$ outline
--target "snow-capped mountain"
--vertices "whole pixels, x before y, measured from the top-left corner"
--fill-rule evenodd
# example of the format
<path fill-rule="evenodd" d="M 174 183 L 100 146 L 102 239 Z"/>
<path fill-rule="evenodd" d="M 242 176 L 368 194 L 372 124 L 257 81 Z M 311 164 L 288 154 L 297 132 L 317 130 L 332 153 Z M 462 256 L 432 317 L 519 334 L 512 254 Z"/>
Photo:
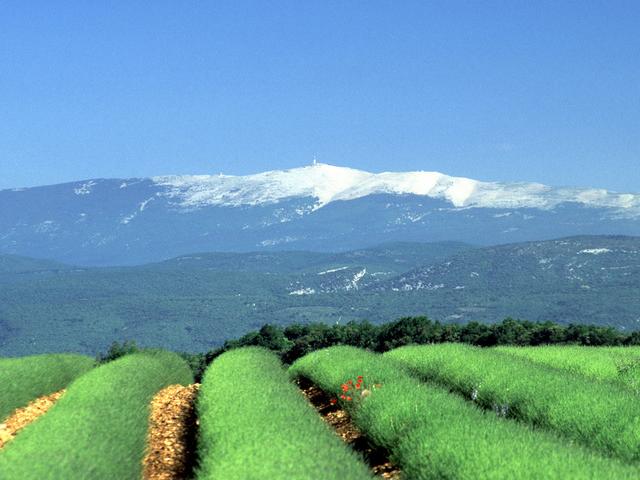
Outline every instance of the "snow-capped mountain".
<path fill-rule="evenodd" d="M 506 183 L 484 182 L 432 172 L 396 172 L 374 173 L 323 164 L 245 176 L 213 175 L 164 176 L 142 179 L 96 179 L 50 186 L 0 191 L 0 252 L 55 259 L 71 263 L 98 265 L 143 263 L 198 251 L 244 251 L 270 249 L 337 251 L 357 248 L 387 241 L 432 241 L 453 240 L 479 244 L 489 244 L 546 239 L 579 234 L 617 234 L 640 235 L 640 195 L 616 193 L 594 188 L 556 188 L 534 183 Z"/>
<path fill-rule="evenodd" d="M 316 199 L 313 209 L 318 209 L 336 201 L 349 201 L 376 194 L 413 195 L 446 200 L 456 207 L 519 208 L 552 208 L 564 202 L 574 202 L 588 206 L 620 209 L 618 213 L 640 217 L 640 195 L 612 193 L 601 189 L 554 188 L 535 183 L 512 183 L 483 182 L 461 177 L 453 177 L 437 172 L 386 172 L 377 174 L 348 168 L 316 163 L 311 166 L 282 171 L 273 171 L 247 176 L 208 175 L 192 176 L 164 176 L 152 178 L 155 183 L 168 189 L 165 194 L 176 201 L 182 208 L 200 208 L 208 206 L 234 206 L 276 203 L 290 198 L 307 197 Z"/>

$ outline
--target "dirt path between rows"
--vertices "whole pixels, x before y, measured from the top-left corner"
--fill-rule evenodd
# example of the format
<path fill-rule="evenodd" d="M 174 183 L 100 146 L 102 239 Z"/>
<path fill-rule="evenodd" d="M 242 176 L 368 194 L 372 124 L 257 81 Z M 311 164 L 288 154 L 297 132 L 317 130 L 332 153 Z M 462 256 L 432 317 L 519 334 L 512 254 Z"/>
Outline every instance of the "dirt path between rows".
<path fill-rule="evenodd" d="M 25 407 L 16 409 L 4 422 L 0 424 L 0 449 L 10 441 L 24 428 L 49 410 L 65 392 L 64 389 L 49 395 L 42 396 L 31 402 Z"/>
<path fill-rule="evenodd" d="M 401 479 L 401 472 L 398 466 L 391 463 L 385 450 L 373 447 L 365 437 L 352 422 L 347 412 L 337 405 L 331 404 L 330 397 L 307 379 L 301 378 L 296 381 L 303 394 L 323 418 L 335 431 L 338 436 L 354 450 L 362 455 L 374 474 L 381 478 L 396 480 Z"/>
<path fill-rule="evenodd" d="M 198 423 L 195 408 L 195 402 L 200 384 L 193 384 L 188 386 L 176 385 L 168 386 L 156 394 L 151 402 L 150 409 L 149 427 L 147 437 L 147 452 L 143 462 L 143 480 L 168 480 L 192 478 L 196 452 L 196 438 Z"/>

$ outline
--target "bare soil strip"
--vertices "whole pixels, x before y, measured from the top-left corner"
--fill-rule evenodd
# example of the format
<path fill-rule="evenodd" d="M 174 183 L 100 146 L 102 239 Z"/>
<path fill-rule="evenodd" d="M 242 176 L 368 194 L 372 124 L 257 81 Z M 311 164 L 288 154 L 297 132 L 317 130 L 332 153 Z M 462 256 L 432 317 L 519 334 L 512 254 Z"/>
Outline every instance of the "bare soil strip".
<path fill-rule="evenodd" d="M 196 448 L 196 435 L 198 423 L 195 408 L 195 402 L 200 384 L 193 384 L 188 386 L 176 385 L 169 386 L 160 391 L 152 400 L 150 408 L 149 428 L 147 436 L 147 452 L 143 462 L 143 479 L 148 480 L 167 480 L 192 478 Z"/>
<path fill-rule="evenodd" d="M 329 396 L 307 379 L 302 378 L 297 380 L 298 385 L 304 395 L 322 417 L 348 445 L 363 456 L 365 460 L 375 475 L 382 478 L 397 480 L 401 478 L 400 468 L 390 462 L 386 450 L 372 446 L 368 440 L 357 428 L 352 422 L 347 412 L 337 405 L 332 405 Z"/>
<path fill-rule="evenodd" d="M 10 441 L 24 428 L 49 410 L 64 393 L 64 389 L 52 394 L 43 396 L 36 399 L 31 402 L 25 407 L 16 409 L 4 422 L 0 424 L 0 449 Z"/>

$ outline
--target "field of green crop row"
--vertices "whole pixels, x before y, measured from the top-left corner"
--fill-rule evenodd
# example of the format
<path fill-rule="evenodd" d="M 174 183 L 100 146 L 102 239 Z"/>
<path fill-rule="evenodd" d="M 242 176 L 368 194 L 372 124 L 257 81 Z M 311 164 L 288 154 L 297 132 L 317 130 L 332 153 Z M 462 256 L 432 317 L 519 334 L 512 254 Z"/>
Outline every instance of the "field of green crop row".
<path fill-rule="evenodd" d="M 554 436 L 499 417 L 489 412 L 484 412 L 473 405 L 439 387 L 425 384 L 407 374 L 392 359 L 351 347 L 334 347 L 309 354 L 293 364 L 289 374 L 308 378 L 325 390 L 339 394 L 343 382 L 361 375 L 366 384 L 381 384 L 361 401 L 343 401 L 358 426 L 374 442 L 390 450 L 393 458 L 400 466 L 406 478 L 418 479 L 449 478 L 463 479 L 516 478 L 538 479 L 543 478 L 637 478 L 638 472 L 635 468 L 578 447 L 568 447 L 566 442 Z"/>
<path fill-rule="evenodd" d="M 64 388 L 74 379 L 92 368 L 94 364 L 94 359 L 82 355 L 68 354 L 53 354 L 14 358 L 6 358 L 0 359 L 0 424 L 14 409 L 26 406 L 29 402 L 41 396 L 48 395 Z"/>
<path fill-rule="evenodd" d="M 177 383 L 188 384 L 194 381 L 191 372 L 184 361 L 177 355 L 167 352 L 134 354 L 104 365 L 81 376 L 71 384 L 65 394 L 49 411 L 26 428 L 0 451 L 0 476 L 2 480 L 78 479 L 107 480 L 140 478 L 148 423 L 148 406 L 153 395 L 164 386 Z"/>
<path fill-rule="evenodd" d="M 198 403 L 198 414 L 200 421 L 200 439 L 199 444 L 200 466 L 197 473 L 198 479 L 236 479 L 247 478 L 292 479 L 360 479 L 371 478 L 367 468 L 359 457 L 351 451 L 330 430 L 291 382 L 277 357 L 268 351 L 250 347 L 226 353 L 214 361 L 205 374 Z"/>
<path fill-rule="evenodd" d="M 615 456 L 627 461 L 640 461 L 640 402 L 638 396 L 624 387 L 608 382 L 599 382 L 587 377 L 536 363 L 507 353 L 459 344 L 441 344 L 426 346 L 409 346 L 385 353 L 385 357 L 407 366 L 410 371 L 423 380 L 439 384 L 471 400 L 477 405 L 534 426 L 549 430 L 608 455 Z"/>
<path fill-rule="evenodd" d="M 607 347 L 587 348 L 580 346 L 555 346 L 525 347 L 501 346 L 494 349 L 527 359 L 534 362 L 565 370 L 599 380 L 616 382 L 628 387 L 636 393 L 640 393 L 640 347 Z"/>
<path fill-rule="evenodd" d="M 385 449 L 406 479 L 640 479 L 640 398 L 619 375 L 616 361 L 633 362 L 640 349 L 583 347 L 481 348 L 457 344 L 406 346 L 383 354 L 346 346 L 330 347 L 307 354 L 286 369 L 275 354 L 257 346 L 231 350 L 216 358 L 205 373 L 196 405 L 199 424 L 197 451 L 189 458 L 196 480 L 247 478 L 340 480 L 373 478 L 366 461 L 336 436 L 292 380 L 307 378 L 335 399 L 374 447 Z M 5 382 L 22 395 L 0 393 L 21 406 L 41 394 L 67 387 L 67 391 L 53 407 L 0 449 L 0 480 L 63 479 L 141 479 L 150 401 L 165 385 L 193 383 L 193 375 L 184 360 L 171 352 L 134 353 L 95 368 L 88 357 L 48 356 L 0 360 Z M 49 372 L 49 385 L 35 377 L 33 389 L 21 377 L 30 366 L 34 372 Z"/>

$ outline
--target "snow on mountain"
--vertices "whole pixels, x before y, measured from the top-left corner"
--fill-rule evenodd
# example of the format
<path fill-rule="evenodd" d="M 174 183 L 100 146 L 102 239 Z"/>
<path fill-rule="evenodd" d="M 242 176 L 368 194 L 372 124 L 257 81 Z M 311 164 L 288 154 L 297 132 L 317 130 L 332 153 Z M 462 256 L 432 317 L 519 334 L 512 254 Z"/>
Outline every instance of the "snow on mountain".
<path fill-rule="evenodd" d="M 394 172 L 374 173 L 323 164 L 244 176 L 169 176 L 149 178 L 93 179 L 17 190 L 0 190 L 0 253 L 52 258 L 62 262 L 86 265 L 135 264 L 203 251 L 307 250 L 338 251 L 358 249 L 377 243 L 399 241 L 428 242 L 455 241 L 485 245 L 557 238 L 578 235 L 640 235 L 640 195 L 622 194 L 587 188 L 556 188 L 533 183 L 507 183 L 485 182 L 433 172 Z M 330 272 L 314 277 L 333 286 L 332 276 L 342 272 Z M 355 275 L 350 269 L 341 273 Z M 369 280 L 368 275 L 357 287 Z"/>
<path fill-rule="evenodd" d="M 563 202 L 573 202 L 589 206 L 619 209 L 619 213 L 633 216 L 640 215 L 640 195 L 621 194 L 600 189 L 580 188 L 555 188 L 536 183 L 511 183 L 483 182 L 461 177 L 453 177 L 437 172 L 420 171 L 371 173 L 359 170 L 318 163 L 310 166 L 285 170 L 271 171 L 247 176 L 211 175 L 160 176 L 151 178 L 157 185 L 166 188 L 165 195 L 174 200 L 183 208 L 191 209 L 214 205 L 231 206 L 268 204 L 295 197 L 311 197 L 316 199 L 314 209 L 318 209 L 332 202 L 340 200 L 352 200 L 375 194 L 411 194 L 446 200 L 456 207 L 513 208 L 527 208 L 550 209 Z"/>

